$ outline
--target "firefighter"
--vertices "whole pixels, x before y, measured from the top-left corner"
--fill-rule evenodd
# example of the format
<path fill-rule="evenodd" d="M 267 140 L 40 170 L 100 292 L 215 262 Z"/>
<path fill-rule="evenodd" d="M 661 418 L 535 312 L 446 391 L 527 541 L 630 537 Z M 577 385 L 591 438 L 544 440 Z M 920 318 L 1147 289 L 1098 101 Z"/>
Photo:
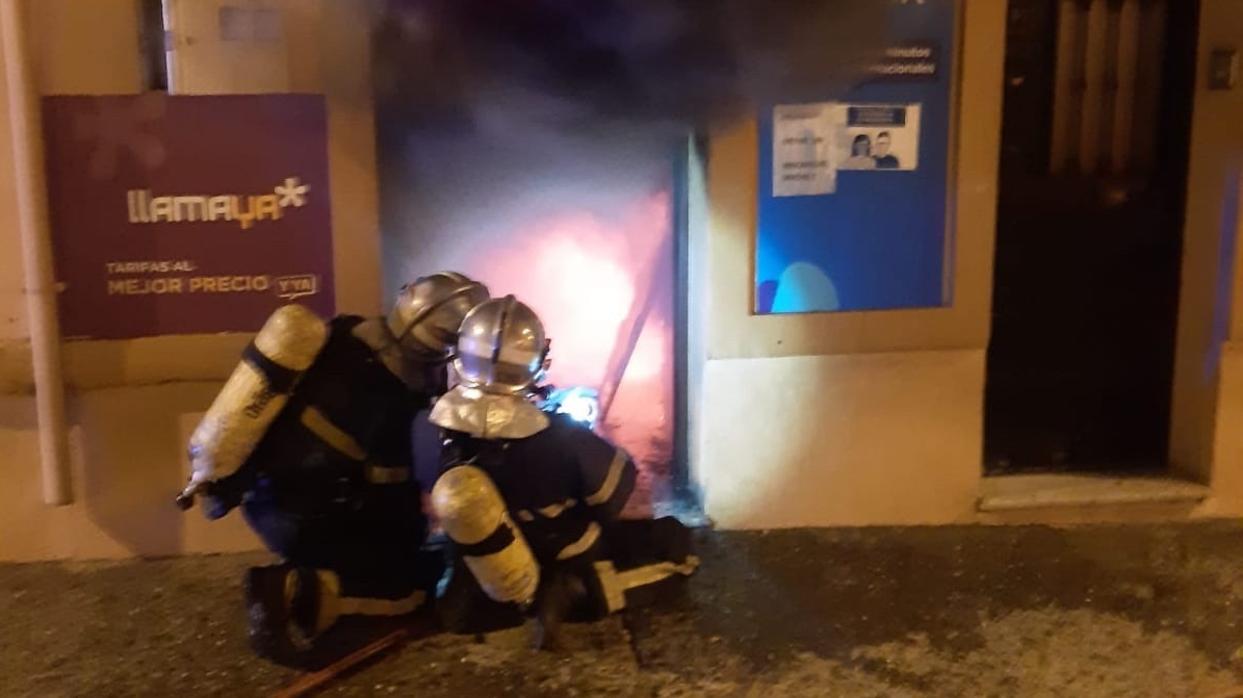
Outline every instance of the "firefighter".
<path fill-rule="evenodd" d="M 558 625 L 566 618 L 593 619 L 623 609 L 640 597 L 644 589 L 690 576 L 699 562 L 690 552 L 690 532 L 674 518 L 624 522 L 618 519 L 635 486 L 636 468 L 627 453 L 564 414 L 550 414 L 536 405 L 537 385 L 547 367 L 547 344 L 541 321 L 530 308 L 511 296 L 482 303 L 468 314 L 461 327 L 453 366 L 460 383 L 435 403 L 429 419 L 443 430 L 445 445 L 442 456 L 444 468 L 432 491 L 433 509 L 454 545 L 454 562 L 439 601 L 442 619 L 450 629 L 476 633 L 528 615 L 534 617 L 533 645 L 544 649 L 559 646 Z"/>
<path fill-rule="evenodd" d="M 208 518 L 220 518 L 240 504 L 247 522 L 269 549 L 282 557 L 282 564 L 249 569 L 245 582 L 252 645 L 259 654 L 281 661 L 298 662 L 313 650 L 317 639 L 341 614 L 398 615 L 416 610 L 444 567 L 442 561 L 420 549 L 428 530 L 413 472 L 411 434 L 414 416 L 447 388 L 446 366 L 462 320 L 469 310 L 489 297 L 486 287 L 460 274 L 442 271 L 405 286 L 387 319 L 341 315 L 326 323 L 298 305 L 279 309 L 244 353 L 243 360 L 192 436 L 190 449 L 193 475 L 185 496 L 200 495 Z"/>

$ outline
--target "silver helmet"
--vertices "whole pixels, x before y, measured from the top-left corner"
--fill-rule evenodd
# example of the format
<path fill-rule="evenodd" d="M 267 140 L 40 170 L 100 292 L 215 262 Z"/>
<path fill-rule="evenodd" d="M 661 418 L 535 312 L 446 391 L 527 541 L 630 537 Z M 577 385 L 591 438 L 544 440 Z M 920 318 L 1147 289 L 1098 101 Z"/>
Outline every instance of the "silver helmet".
<path fill-rule="evenodd" d="M 404 350 L 419 354 L 446 354 L 455 344 L 461 323 L 470 310 L 489 298 L 488 289 L 482 284 L 456 272 L 438 272 L 418 279 L 402 287 L 396 303 L 387 319 L 388 328 Z"/>
<path fill-rule="evenodd" d="M 549 424 L 548 417 L 532 401 L 534 389 L 547 368 L 547 345 L 543 325 L 533 310 L 511 296 L 482 303 L 470 312 L 462 323 L 453 366 L 460 384 L 436 401 L 430 416 L 431 422 L 444 428 L 487 439 L 508 439 L 525 438 L 546 428 Z"/>
<path fill-rule="evenodd" d="M 539 318 L 533 310 L 510 295 L 482 303 L 469 312 L 461 325 L 453 367 L 462 385 L 494 394 L 526 395 L 541 378 L 545 369 L 547 347 L 544 328 Z"/>

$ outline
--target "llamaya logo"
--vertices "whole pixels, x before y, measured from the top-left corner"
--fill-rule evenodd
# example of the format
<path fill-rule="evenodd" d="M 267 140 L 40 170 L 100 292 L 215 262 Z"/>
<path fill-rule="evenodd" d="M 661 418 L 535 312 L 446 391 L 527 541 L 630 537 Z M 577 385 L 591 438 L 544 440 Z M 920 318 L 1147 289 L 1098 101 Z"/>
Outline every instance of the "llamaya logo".
<path fill-rule="evenodd" d="M 167 195 L 154 197 L 148 189 L 127 191 L 128 221 L 134 224 L 235 221 L 245 231 L 259 221 L 281 219 L 285 208 L 300 208 L 306 205 L 309 186 L 301 183 L 299 177 L 289 177 L 274 188 L 272 194 L 250 195 Z"/>

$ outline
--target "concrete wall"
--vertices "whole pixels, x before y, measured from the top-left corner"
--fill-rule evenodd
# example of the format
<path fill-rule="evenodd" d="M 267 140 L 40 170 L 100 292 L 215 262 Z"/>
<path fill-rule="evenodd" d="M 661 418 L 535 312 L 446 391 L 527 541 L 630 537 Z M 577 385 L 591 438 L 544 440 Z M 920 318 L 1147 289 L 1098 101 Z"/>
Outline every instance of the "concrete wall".
<path fill-rule="evenodd" d="M 1190 157 L 1171 433 L 1173 474 L 1210 485 L 1211 496 L 1198 506 L 1051 509 L 1009 516 L 980 515 L 975 508 L 981 470 L 983 380 L 989 327 L 996 171 L 1004 46 L 1004 2 L 965 0 L 961 68 L 958 140 L 954 307 L 946 310 L 766 317 L 748 314 L 755 229 L 755 125 L 714 136 L 708 171 L 710 232 L 702 232 L 708 279 L 694 292 L 708 311 L 702 388 L 693 396 L 692 451 L 710 516 L 725 527 L 773 527 L 801 525 L 977 522 L 994 523 L 1133 521 L 1243 515 L 1243 388 L 1243 293 L 1240 201 L 1243 176 L 1243 90 L 1208 91 L 1205 62 L 1211 49 L 1243 45 L 1243 4 L 1232 0 L 1203 0 Z"/>
<path fill-rule="evenodd" d="M 248 549 L 257 544 L 237 515 L 209 526 L 196 511 L 181 516 L 170 502 L 186 476 L 184 444 L 199 415 L 207 407 L 249 337 L 236 335 L 166 337 L 130 341 L 69 343 L 64 346 L 74 467 L 74 505 L 46 507 L 40 497 L 39 463 L 16 222 L 7 92 L 0 88 L 0 287 L 0 454 L 0 560 L 107 557 Z M 270 86 L 267 91 L 323 92 L 329 105 L 329 146 L 338 309 L 368 314 L 380 311 L 379 244 L 374 142 L 370 98 L 368 23 L 361 3 L 283 1 L 260 3 L 285 8 L 285 40 L 289 67 L 286 84 Z M 28 0 L 36 74 L 43 94 L 98 94 L 139 92 L 141 85 L 136 3 L 131 0 Z M 206 83 L 227 90 L 230 73 L 204 59 L 195 69 L 224 77 Z M 250 81 L 239 87 L 247 91 L 265 91 Z"/>
<path fill-rule="evenodd" d="M 28 13 L 29 49 L 38 59 L 34 65 L 34 77 L 46 94 L 109 94 L 137 92 L 140 88 L 140 66 L 137 48 L 137 3 L 126 0 L 99 0 L 85 4 L 74 0 L 46 0 L 30 4 L 38 10 Z M 4 341 L 21 340 L 27 336 L 16 206 L 16 199 L 7 85 L 0 74 L 0 103 L 3 107 L 0 111 L 0 393 L 12 391 L 14 382 L 21 384 L 30 362 L 9 355 L 22 352 L 4 345 Z"/>
<path fill-rule="evenodd" d="M 712 137 L 707 171 L 710 222 L 707 227 L 706 248 L 706 276 L 690 305 L 706 311 L 705 352 L 698 420 L 692 419 L 695 459 L 708 515 L 723 527 L 742 528 L 840 524 L 943 523 L 971 519 L 981 471 L 984 354 L 988 339 L 1006 4 L 987 0 L 966 0 L 963 10 L 953 151 L 956 155 L 950 222 L 955 270 L 952 307 L 929 310 L 766 316 L 750 315 L 757 184 L 757 129 L 753 122 Z"/>
<path fill-rule="evenodd" d="M 1221 348 L 1214 405 L 1216 420 L 1210 419 L 1210 423 L 1216 425 L 1213 435 L 1210 466 L 1208 480 L 1214 495 L 1202 507 L 1204 514 L 1236 516 L 1243 515 L 1243 431 L 1240 427 L 1243 422 L 1243 344 L 1231 340 Z"/>
<path fill-rule="evenodd" d="M 907 523 L 926 524 L 982 520 L 974 511 L 981 469 L 983 383 L 989 327 L 1005 8 L 993 0 L 964 0 L 952 216 L 955 272 L 953 307 L 935 310 L 783 316 L 750 315 L 756 191 L 756 130 L 753 122 L 713 135 L 703 168 L 692 179 L 691 274 L 691 454 L 709 515 L 724 527 Z M 245 336 L 174 337 L 122 342 L 77 342 L 66 345 L 76 504 L 52 509 L 40 501 L 37 443 L 17 232 L 7 98 L 0 70 L 0 454 L 0 560 L 107 557 L 253 548 L 254 541 L 237 518 L 213 524 L 174 512 L 169 499 L 184 479 L 183 443 L 232 365 Z M 1213 497 L 1190 515 L 1243 514 L 1243 428 L 1243 327 L 1236 203 L 1243 158 L 1243 91 L 1209 92 L 1196 90 L 1171 456 L 1180 471 L 1213 485 Z M 370 313 L 381 307 L 374 151 L 369 93 L 367 24 L 355 2 L 270 0 L 286 9 L 287 89 L 328 94 L 338 301 L 342 310 Z M 132 0 L 30 0 L 39 85 L 46 94 L 130 92 L 139 89 L 137 17 Z M 1211 47 L 1243 42 L 1243 5 L 1232 0 L 1203 0 L 1201 61 Z"/>
<path fill-rule="evenodd" d="M 1207 58 L 1213 47 L 1243 48 L 1243 4 L 1228 0 L 1204 0 L 1202 8 L 1196 99 L 1193 126 L 1183 269 L 1183 293 L 1179 340 L 1179 361 L 1175 397 L 1179 399 L 1173 429 L 1176 444 L 1187 450 L 1174 452 L 1175 463 L 1211 486 L 1213 494 L 1201 509 L 1205 515 L 1243 516 L 1243 274 L 1243 250 L 1238 243 L 1243 230 L 1243 210 L 1238 206 L 1243 195 L 1243 85 L 1229 91 L 1206 90 Z"/>
<path fill-rule="evenodd" d="M 1236 444 L 1243 415 L 1236 392 L 1243 387 L 1237 378 L 1239 346 L 1228 342 L 1243 339 L 1243 287 L 1239 278 L 1238 211 L 1239 188 L 1243 181 L 1243 86 L 1230 91 L 1209 91 L 1206 86 L 1207 58 L 1213 47 L 1243 47 L 1243 4 L 1230 0 L 1202 0 L 1197 75 L 1191 139 L 1171 436 L 1171 459 L 1177 470 L 1196 480 L 1212 485 L 1219 500 L 1213 509 L 1243 513 L 1243 450 Z"/>

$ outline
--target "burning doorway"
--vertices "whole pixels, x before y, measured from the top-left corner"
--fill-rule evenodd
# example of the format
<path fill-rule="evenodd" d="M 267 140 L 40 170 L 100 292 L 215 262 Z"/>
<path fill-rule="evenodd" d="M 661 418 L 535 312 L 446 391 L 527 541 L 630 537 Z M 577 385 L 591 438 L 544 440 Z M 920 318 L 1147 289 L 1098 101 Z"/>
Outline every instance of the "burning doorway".
<path fill-rule="evenodd" d="M 550 381 L 559 388 L 581 387 L 598 395 L 598 431 L 629 451 L 641 469 L 640 486 L 632 504 L 641 511 L 669 498 L 674 452 L 675 380 L 674 376 L 675 284 L 673 192 L 674 144 L 664 137 L 579 135 L 552 135 L 542 130 L 479 127 L 465 130 L 382 121 L 380 157 L 386 289 L 391 293 L 408 280 L 437 269 L 455 269 L 485 282 L 495 295 L 514 294 L 540 313 L 553 344 Z"/>
<path fill-rule="evenodd" d="M 690 405 L 681 395 L 681 376 L 688 371 L 688 297 L 681 235 L 687 136 L 752 118 L 759 105 L 810 99 L 853 80 L 881 53 L 889 3 L 853 0 L 811 6 L 799 0 L 700 2 L 653 0 L 590 4 L 553 0 L 498 2 L 491 0 L 373 0 L 378 10 L 372 67 L 378 128 L 386 283 L 391 291 L 412 275 L 447 266 L 480 277 L 497 293 L 515 293 L 543 315 L 553 341 L 552 381 L 600 390 L 604 432 L 636 456 L 649 486 L 639 499 L 661 498 L 674 485 L 689 490 L 685 466 L 674 469 Z"/>

